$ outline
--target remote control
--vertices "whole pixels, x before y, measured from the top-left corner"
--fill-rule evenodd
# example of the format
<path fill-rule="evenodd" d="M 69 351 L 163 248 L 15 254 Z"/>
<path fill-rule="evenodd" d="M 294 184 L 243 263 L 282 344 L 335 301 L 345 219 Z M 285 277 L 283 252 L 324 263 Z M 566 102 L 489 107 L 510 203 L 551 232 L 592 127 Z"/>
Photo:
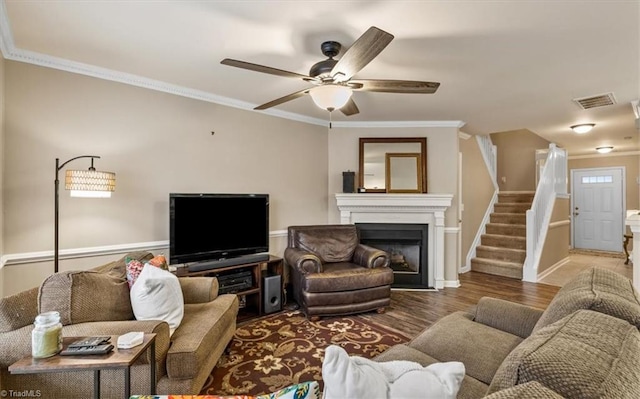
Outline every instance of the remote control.
<path fill-rule="evenodd" d="M 112 351 L 114 347 L 110 344 L 104 344 L 100 345 L 89 346 L 75 347 L 69 347 L 64 350 L 60 352 L 60 355 L 99 355 L 106 354 Z"/>
<path fill-rule="evenodd" d="M 94 346 L 106 344 L 110 341 L 111 336 L 97 336 L 95 337 L 89 337 L 78 340 L 71 343 L 68 347 L 70 348 L 79 347 Z"/>

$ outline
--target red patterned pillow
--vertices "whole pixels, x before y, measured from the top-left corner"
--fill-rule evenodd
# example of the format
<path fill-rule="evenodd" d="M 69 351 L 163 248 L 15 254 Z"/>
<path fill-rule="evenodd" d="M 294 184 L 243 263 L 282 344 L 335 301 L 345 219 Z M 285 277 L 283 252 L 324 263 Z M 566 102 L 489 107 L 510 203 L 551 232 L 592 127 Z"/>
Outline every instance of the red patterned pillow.
<path fill-rule="evenodd" d="M 134 259 L 130 259 L 126 258 L 126 275 L 129 287 L 130 289 L 137 279 L 144 266 L 144 264 L 138 260 Z"/>
<path fill-rule="evenodd" d="M 145 265 L 149 264 L 164 270 L 168 270 L 168 267 L 166 259 L 164 255 L 161 254 L 154 257 L 150 260 L 143 264 L 142 262 L 136 259 L 132 259 L 128 258 L 125 260 L 126 264 L 126 274 L 128 283 L 130 289 L 137 279 Z"/>

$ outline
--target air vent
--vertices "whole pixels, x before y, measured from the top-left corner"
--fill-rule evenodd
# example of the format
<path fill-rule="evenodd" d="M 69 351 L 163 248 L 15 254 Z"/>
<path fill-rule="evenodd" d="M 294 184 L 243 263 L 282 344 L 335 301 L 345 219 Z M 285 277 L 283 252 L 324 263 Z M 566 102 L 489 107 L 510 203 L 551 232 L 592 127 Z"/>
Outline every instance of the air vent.
<path fill-rule="evenodd" d="M 583 109 L 587 109 L 616 104 L 616 100 L 612 92 L 604 94 L 587 97 L 572 99 Z"/>

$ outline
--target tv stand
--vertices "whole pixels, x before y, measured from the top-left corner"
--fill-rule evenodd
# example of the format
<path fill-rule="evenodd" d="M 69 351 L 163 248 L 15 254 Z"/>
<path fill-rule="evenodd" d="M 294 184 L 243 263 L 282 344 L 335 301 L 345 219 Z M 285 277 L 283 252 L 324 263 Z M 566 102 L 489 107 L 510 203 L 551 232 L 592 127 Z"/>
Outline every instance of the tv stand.
<path fill-rule="evenodd" d="M 230 258 L 208 261 L 197 262 L 192 264 L 188 265 L 188 272 L 194 272 L 217 269 L 224 267 L 231 266 L 253 263 L 258 262 L 262 262 L 268 260 L 270 256 L 269 254 L 252 254 Z"/>
<path fill-rule="evenodd" d="M 283 259 L 269 254 L 255 254 L 241 257 L 209 262 L 203 262 L 193 265 L 178 267 L 175 273 L 178 277 L 218 277 L 223 278 L 235 273 L 242 274 L 242 281 L 249 271 L 251 286 L 240 284 L 237 292 L 233 290 L 229 292 L 237 295 L 240 301 L 240 308 L 237 319 L 242 320 L 265 315 L 264 305 L 269 300 L 265 298 L 265 290 L 263 278 L 267 276 L 280 275 L 280 303 L 282 304 L 285 298 L 283 278 Z M 193 270 L 191 266 L 203 267 L 201 270 Z"/>

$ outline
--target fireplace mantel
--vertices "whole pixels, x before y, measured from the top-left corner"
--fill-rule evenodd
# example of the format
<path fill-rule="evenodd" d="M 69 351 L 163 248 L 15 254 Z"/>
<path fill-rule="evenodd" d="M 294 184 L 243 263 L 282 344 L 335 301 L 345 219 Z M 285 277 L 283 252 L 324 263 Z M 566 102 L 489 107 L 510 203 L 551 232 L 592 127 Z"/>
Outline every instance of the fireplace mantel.
<path fill-rule="evenodd" d="M 436 289 L 444 288 L 444 248 L 445 212 L 451 205 L 453 194 L 395 194 L 373 193 L 343 194 L 335 194 L 342 224 L 371 223 L 395 223 L 428 224 L 428 247 L 429 281 Z"/>

